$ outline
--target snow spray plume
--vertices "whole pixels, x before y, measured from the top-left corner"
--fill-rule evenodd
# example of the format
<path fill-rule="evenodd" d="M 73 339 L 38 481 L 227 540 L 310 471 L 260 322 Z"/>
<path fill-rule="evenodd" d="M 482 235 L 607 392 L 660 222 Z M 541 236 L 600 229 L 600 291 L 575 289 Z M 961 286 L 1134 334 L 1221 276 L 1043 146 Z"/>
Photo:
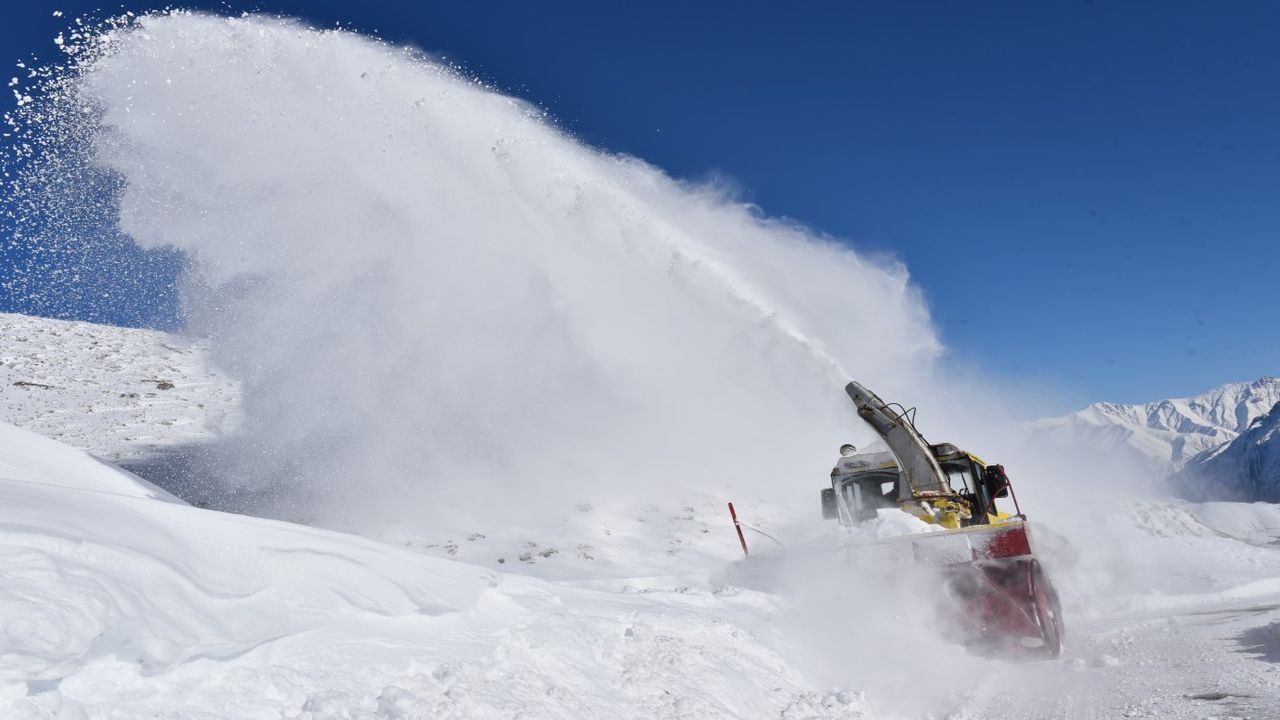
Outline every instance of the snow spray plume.
<path fill-rule="evenodd" d="M 2 116 L 5 124 L 0 159 L 4 188 L 0 199 L 0 287 L 0 301 L 5 311 L 173 330 L 180 323 L 173 280 L 181 265 L 181 254 L 171 248 L 141 249 L 117 229 L 116 215 L 123 179 L 98 167 L 93 158 L 94 127 L 100 108 L 74 92 L 80 70 L 105 50 L 102 31 L 127 25 L 128 17 L 98 23 L 81 19 L 54 40 L 62 54 L 58 63 L 41 66 L 20 61 L 8 84 L 17 107 Z"/>
<path fill-rule="evenodd" d="M 682 184 L 638 160 L 586 148 L 555 129 L 535 107 L 493 91 L 418 53 L 342 31 L 322 32 L 281 20 L 172 13 L 141 17 L 93 42 L 99 50 L 40 112 L 59 115 L 56 122 L 33 118 L 51 144 L 92 134 L 92 167 L 119 181 L 119 228 L 144 248 L 177 247 L 189 258 L 185 310 L 190 330 L 211 337 L 218 361 L 242 380 L 245 418 L 231 481 L 255 488 L 284 483 L 290 498 L 319 522 L 430 519 L 465 508 L 526 513 L 530 497 L 570 502 L 629 490 L 650 497 L 676 485 L 794 488 L 794 477 L 823 477 L 831 448 L 861 431 L 840 388 L 851 375 L 896 393 L 926 372 L 940 349 L 925 307 L 900 265 L 863 256 L 791 223 L 768 219 L 713 187 Z"/>

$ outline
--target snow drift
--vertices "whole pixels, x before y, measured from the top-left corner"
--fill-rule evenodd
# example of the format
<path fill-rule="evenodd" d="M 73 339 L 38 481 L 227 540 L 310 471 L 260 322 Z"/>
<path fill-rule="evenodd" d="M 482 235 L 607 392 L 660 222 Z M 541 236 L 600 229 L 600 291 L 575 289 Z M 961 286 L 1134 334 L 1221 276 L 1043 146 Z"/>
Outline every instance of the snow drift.
<path fill-rule="evenodd" d="M 0 423 L 0 658 L 0 716 L 17 719 L 161 717 L 325 720 L 508 717 L 583 718 L 815 716 L 805 708 L 838 707 L 846 718 L 872 717 L 868 703 L 847 693 L 829 697 L 809 690 L 798 672 L 750 631 L 770 607 L 751 592 L 719 597 L 702 589 L 624 594 L 567 588 L 436 558 L 345 534 L 190 507 L 156 492 L 154 488 L 55 441 Z"/>

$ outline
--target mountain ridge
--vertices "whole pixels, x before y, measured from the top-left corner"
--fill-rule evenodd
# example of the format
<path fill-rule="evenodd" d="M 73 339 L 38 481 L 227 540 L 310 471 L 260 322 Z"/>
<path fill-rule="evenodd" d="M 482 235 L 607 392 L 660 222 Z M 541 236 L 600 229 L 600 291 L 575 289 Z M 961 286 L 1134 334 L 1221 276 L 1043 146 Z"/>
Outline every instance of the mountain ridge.
<path fill-rule="evenodd" d="M 1216 490 L 1255 501 L 1280 502 L 1280 401 L 1268 413 L 1255 419 L 1246 430 L 1233 440 L 1221 446 L 1206 451 L 1191 459 L 1173 479 L 1182 488 L 1196 489 L 1200 495 L 1212 495 Z"/>
<path fill-rule="evenodd" d="M 1280 402 L 1280 379 L 1272 375 L 1265 375 L 1256 380 L 1225 384 L 1196 395 L 1141 403 L 1096 402 L 1067 415 L 1047 418 L 1031 423 L 1034 429 L 1056 435 L 1085 439 L 1126 451 L 1150 467 L 1178 471 L 1193 458 L 1232 442 Z"/>

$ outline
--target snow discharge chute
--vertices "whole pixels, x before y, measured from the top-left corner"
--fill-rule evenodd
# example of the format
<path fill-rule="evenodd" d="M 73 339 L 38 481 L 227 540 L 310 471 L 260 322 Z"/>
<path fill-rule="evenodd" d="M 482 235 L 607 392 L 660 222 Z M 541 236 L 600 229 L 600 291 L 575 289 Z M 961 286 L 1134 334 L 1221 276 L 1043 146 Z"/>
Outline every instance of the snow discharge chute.
<path fill-rule="evenodd" d="M 850 381 L 845 390 L 856 406 L 858 415 L 871 426 L 887 445 L 897 461 L 903 482 L 900 489 L 899 501 L 909 501 L 913 492 L 942 490 L 945 485 L 945 474 L 930 449 L 929 445 L 916 429 L 910 417 L 911 411 L 899 406 L 896 412 L 876 395 L 855 381 Z"/>

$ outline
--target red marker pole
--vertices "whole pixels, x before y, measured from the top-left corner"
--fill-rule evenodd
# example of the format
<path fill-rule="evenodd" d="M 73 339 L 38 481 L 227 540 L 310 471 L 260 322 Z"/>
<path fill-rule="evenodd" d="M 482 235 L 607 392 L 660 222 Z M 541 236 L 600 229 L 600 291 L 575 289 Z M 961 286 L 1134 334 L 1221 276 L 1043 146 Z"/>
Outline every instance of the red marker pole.
<path fill-rule="evenodd" d="M 747 546 L 740 522 L 737 516 L 732 502 L 728 502 L 728 507 L 745 557 L 749 556 L 749 552 Z"/>

